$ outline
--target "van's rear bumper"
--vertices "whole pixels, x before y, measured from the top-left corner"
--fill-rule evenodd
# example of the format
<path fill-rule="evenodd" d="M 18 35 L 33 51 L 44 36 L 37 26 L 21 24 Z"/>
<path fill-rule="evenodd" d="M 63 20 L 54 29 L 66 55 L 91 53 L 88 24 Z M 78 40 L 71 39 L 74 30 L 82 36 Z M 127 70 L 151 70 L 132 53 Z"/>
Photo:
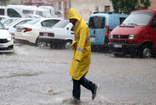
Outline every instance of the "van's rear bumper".
<path fill-rule="evenodd" d="M 138 53 L 139 49 L 141 48 L 141 44 L 124 44 L 112 43 L 108 43 L 108 45 L 112 53 L 113 52 L 115 54 L 134 54 Z"/>

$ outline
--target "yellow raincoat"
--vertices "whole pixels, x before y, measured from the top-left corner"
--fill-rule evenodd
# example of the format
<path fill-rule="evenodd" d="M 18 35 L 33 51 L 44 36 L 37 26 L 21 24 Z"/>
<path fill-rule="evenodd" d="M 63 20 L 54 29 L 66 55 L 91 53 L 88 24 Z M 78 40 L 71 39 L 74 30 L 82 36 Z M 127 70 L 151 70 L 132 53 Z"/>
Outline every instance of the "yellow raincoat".
<path fill-rule="evenodd" d="M 91 60 L 91 48 L 90 39 L 89 30 L 88 26 L 81 16 L 79 14 L 75 8 L 72 8 L 69 10 L 68 19 L 75 19 L 79 20 L 77 21 L 74 29 L 75 37 L 75 38 L 72 43 L 72 49 L 74 50 L 74 54 L 73 56 L 70 72 L 71 77 L 72 75 L 72 79 L 79 80 L 81 77 L 86 75 L 89 69 L 90 64 Z"/>

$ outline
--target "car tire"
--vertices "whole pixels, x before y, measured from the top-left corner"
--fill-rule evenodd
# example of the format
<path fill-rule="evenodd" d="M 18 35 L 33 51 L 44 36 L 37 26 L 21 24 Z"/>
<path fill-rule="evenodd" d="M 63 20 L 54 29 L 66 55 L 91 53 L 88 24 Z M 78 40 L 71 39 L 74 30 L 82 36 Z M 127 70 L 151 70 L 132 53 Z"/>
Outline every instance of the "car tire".
<path fill-rule="evenodd" d="M 50 43 L 50 47 L 51 49 L 55 48 L 55 44 L 51 42 Z"/>
<path fill-rule="evenodd" d="M 151 48 L 150 44 L 145 44 L 145 46 L 144 44 L 142 48 L 139 56 L 142 58 L 151 58 L 153 54 L 152 53 L 152 46 Z"/>
<path fill-rule="evenodd" d="M 39 38 L 37 38 L 35 44 L 36 46 L 40 46 L 40 43 Z"/>
<path fill-rule="evenodd" d="M 69 41 L 65 41 L 64 48 L 67 49 L 71 49 L 72 43 L 72 41 L 68 40 Z"/>

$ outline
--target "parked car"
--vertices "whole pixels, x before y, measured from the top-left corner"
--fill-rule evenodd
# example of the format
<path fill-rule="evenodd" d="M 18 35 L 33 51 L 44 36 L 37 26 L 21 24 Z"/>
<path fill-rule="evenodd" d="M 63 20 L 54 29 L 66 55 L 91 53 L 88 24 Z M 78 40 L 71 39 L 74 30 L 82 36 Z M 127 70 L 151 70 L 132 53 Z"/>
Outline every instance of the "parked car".
<path fill-rule="evenodd" d="M 5 25 L 5 27 L 12 36 L 14 38 L 15 38 L 16 28 L 17 25 L 21 25 L 27 23 L 27 22 L 32 20 L 32 18 L 20 18 L 16 20 L 7 25 Z"/>
<path fill-rule="evenodd" d="M 51 28 L 41 28 L 40 30 L 40 34 L 39 39 L 40 43 L 46 42 L 44 43 L 49 43 L 51 48 L 56 47 L 62 47 L 62 46 L 67 49 L 70 48 L 71 48 L 72 42 L 72 41 L 74 38 L 74 34 L 73 29 L 74 31 L 74 26 L 68 21 L 70 20 L 64 20 L 60 21 Z"/>
<path fill-rule="evenodd" d="M 39 31 L 41 27 L 51 27 L 57 23 L 59 21 L 63 19 L 55 18 L 36 18 L 38 19 L 34 19 L 26 24 L 22 25 L 19 25 L 15 28 L 17 28 L 17 31 L 15 35 L 15 39 L 22 40 L 24 40 L 32 43 L 37 45 L 38 47 L 38 41 Z"/>
<path fill-rule="evenodd" d="M 126 19 L 128 15 L 126 14 L 110 13 L 101 13 L 95 12 L 97 13 L 92 14 L 89 19 L 89 29 L 90 35 L 91 45 L 95 45 L 108 46 L 109 38 L 109 34 L 115 27 L 119 25 Z"/>
<path fill-rule="evenodd" d="M 133 56 L 137 56 L 145 58 L 150 58 L 155 52 L 156 54 L 156 10 L 139 10 L 131 12 L 131 13 L 123 23 L 122 25 L 118 26 L 111 32 L 110 36 L 110 40 L 109 45 L 111 48 L 114 55 L 117 56 L 121 55 L 126 56 L 124 55 L 130 54 L 133 58 Z"/>
<path fill-rule="evenodd" d="M 1 22 L 0 24 L 0 52 L 13 52 L 14 44 L 13 43 L 13 39 L 10 33 L 6 30 L 2 24 Z"/>

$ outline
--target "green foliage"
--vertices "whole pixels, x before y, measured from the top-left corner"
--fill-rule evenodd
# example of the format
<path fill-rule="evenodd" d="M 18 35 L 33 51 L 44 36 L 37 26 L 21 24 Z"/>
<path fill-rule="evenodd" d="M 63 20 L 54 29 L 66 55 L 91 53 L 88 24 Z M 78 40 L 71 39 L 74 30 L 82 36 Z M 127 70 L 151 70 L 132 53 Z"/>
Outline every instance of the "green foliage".
<path fill-rule="evenodd" d="M 120 12 L 129 13 L 134 10 L 143 9 L 147 9 L 150 5 L 151 4 L 150 0 L 109 0 L 111 1 L 113 6 L 114 12 Z"/>

